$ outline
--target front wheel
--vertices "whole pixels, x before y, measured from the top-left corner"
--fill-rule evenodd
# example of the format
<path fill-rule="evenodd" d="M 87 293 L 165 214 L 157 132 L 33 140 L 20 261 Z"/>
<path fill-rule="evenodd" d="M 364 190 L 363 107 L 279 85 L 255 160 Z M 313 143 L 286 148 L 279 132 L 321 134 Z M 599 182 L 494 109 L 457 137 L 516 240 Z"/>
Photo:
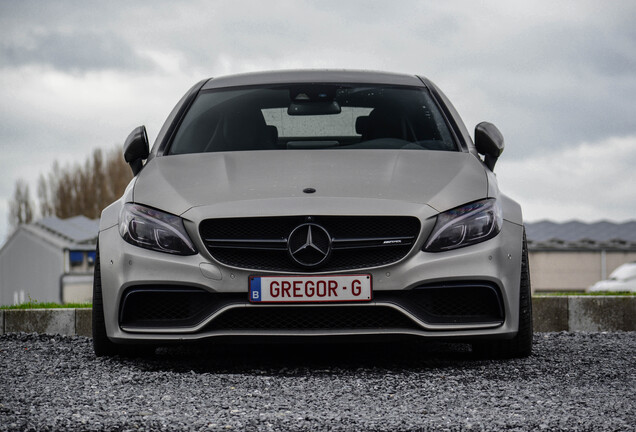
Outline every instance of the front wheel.
<path fill-rule="evenodd" d="M 473 344 L 473 352 L 480 356 L 490 358 L 518 358 L 530 356 L 532 351 L 533 327 L 531 288 L 526 235 L 524 227 L 523 234 L 521 275 L 520 286 L 519 313 L 519 325 L 517 335 L 511 339 L 482 342 Z"/>
<path fill-rule="evenodd" d="M 99 243 L 96 244 L 96 253 L 94 270 L 93 291 L 92 322 L 92 332 L 94 353 L 97 357 L 106 356 L 111 356 L 119 354 L 119 347 L 115 344 L 107 337 L 103 307 L 101 283 L 100 257 L 99 254 Z"/>
<path fill-rule="evenodd" d="M 123 356 L 146 356 L 154 353 L 154 347 L 150 345 L 146 345 L 140 346 L 115 344 L 107 336 L 103 306 L 103 300 L 101 282 L 101 272 L 99 250 L 99 243 L 96 244 L 96 254 L 94 271 L 93 290 L 92 325 L 93 349 L 97 357 L 118 355 Z"/>

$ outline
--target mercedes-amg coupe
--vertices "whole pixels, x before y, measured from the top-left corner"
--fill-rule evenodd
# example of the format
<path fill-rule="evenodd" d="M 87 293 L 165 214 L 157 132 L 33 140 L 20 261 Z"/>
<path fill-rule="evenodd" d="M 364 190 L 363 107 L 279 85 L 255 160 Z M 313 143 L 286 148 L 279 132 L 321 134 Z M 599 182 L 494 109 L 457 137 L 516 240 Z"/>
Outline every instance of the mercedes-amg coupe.
<path fill-rule="evenodd" d="M 122 353 L 131 347 L 203 340 L 221 341 L 351 339 L 432 338 L 470 343 L 474 351 L 492 357 L 518 357 L 530 355 L 532 343 L 532 316 L 527 251 L 520 205 L 500 192 L 493 169 L 504 148 L 503 136 L 494 125 L 484 122 L 476 126 L 473 139 L 449 100 L 430 80 L 420 76 L 361 71 L 310 70 L 251 73 L 203 80 L 190 89 L 171 112 L 150 150 L 145 127 L 137 127 L 124 142 L 124 157 L 135 175 L 121 198 L 104 210 L 101 216 L 93 294 L 93 343 L 97 356 Z"/>

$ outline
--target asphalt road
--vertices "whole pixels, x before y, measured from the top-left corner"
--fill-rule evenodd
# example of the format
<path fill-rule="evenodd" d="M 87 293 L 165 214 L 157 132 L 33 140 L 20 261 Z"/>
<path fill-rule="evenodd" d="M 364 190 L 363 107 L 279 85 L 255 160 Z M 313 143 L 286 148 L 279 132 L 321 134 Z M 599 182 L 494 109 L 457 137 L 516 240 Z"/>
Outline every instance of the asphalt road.
<path fill-rule="evenodd" d="M 636 430 L 636 332 L 622 333 L 535 333 L 533 357 L 518 360 L 494 361 L 474 359 L 467 346 L 438 344 L 300 345 L 195 347 L 160 349 L 154 357 L 142 359 L 124 358 L 96 359 L 87 338 L 18 334 L 0 335 L 0 430 L 285 430 L 348 430 L 365 431 L 436 430 L 542 430 L 621 431 Z"/>

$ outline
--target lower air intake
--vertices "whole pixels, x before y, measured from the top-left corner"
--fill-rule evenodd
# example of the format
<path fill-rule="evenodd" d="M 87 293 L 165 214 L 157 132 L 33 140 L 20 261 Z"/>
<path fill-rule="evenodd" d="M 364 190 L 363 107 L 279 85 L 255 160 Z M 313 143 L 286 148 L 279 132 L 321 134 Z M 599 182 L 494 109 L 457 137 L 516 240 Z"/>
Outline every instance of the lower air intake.
<path fill-rule="evenodd" d="M 213 294 L 202 289 L 174 286 L 145 286 L 129 288 L 122 298 L 120 313 L 120 326 L 129 328 L 140 327 L 188 327 L 196 325 L 206 318 L 215 311 L 229 304 L 243 302 L 245 296 L 232 294 Z"/>
<path fill-rule="evenodd" d="M 474 283 L 466 283 L 417 287 L 411 290 L 379 292 L 374 293 L 376 301 L 388 301 L 404 308 L 424 322 L 431 324 L 469 324 L 482 323 L 487 324 L 500 323 L 504 322 L 504 311 L 500 292 L 498 288 L 487 283 L 478 282 Z"/>

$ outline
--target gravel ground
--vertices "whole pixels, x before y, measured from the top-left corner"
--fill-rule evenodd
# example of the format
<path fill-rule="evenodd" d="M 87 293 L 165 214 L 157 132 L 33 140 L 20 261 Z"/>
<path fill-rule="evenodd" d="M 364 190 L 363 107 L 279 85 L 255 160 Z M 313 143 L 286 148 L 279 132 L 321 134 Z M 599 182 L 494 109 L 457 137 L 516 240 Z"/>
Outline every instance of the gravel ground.
<path fill-rule="evenodd" d="M 436 344 L 319 345 L 221 346 L 160 348 L 153 357 L 142 359 L 125 358 L 95 359 L 89 338 L 28 334 L 0 335 L 0 430 L 309 430 L 361 430 L 384 431 L 417 430 L 636 430 L 636 332 L 623 333 L 535 333 L 533 357 L 519 360 L 490 361 L 473 358 L 467 346 Z"/>

